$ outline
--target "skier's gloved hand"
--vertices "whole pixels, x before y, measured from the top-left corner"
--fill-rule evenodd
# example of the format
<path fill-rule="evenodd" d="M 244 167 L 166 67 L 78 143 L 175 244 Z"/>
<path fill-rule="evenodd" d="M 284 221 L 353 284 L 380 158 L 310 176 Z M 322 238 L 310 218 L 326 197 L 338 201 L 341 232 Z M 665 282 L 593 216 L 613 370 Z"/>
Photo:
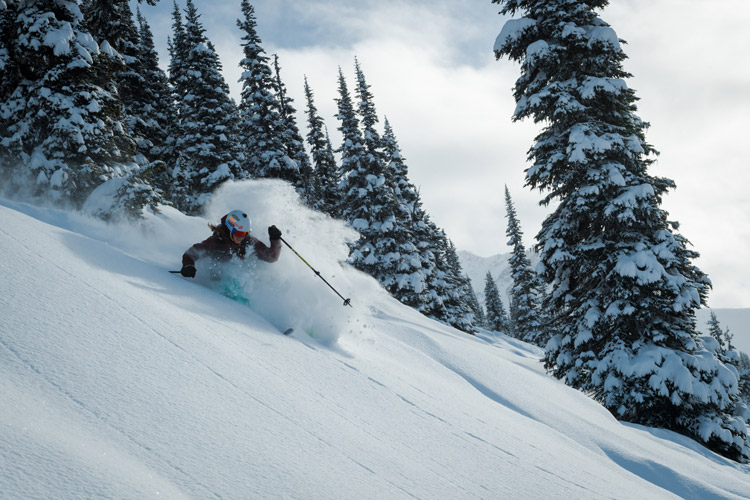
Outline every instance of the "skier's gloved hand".
<path fill-rule="evenodd" d="M 195 266 L 191 265 L 184 265 L 181 270 L 180 272 L 182 276 L 190 278 L 194 278 L 196 274 L 196 270 Z"/>
<path fill-rule="evenodd" d="M 273 225 L 268 228 L 268 232 L 270 240 L 280 239 L 282 234 L 280 230 L 274 225 Z"/>

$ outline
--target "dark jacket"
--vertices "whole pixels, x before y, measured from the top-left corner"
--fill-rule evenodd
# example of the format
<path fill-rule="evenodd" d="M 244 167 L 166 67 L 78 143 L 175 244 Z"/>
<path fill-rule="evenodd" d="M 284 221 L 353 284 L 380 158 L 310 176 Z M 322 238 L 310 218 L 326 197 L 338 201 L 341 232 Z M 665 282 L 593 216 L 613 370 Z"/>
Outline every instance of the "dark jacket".
<path fill-rule="evenodd" d="M 238 245 L 232 240 L 229 230 L 225 224 L 225 217 L 222 217 L 220 226 L 210 226 L 214 232 L 210 237 L 203 241 L 194 245 L 183 254 L 182 261 L 183 266 L 194 266 L 197 259 L 206 257 L 219 262 L 225 262 L 236 256 L 244 259 L 248 253 L 248 247 L 252 247 L 258 258 L 266 262 L 277 262 L 281 249 L 281 243 L 280 239 L 270 240 L 270 248 L 253 236 L 249 235 Z"/>

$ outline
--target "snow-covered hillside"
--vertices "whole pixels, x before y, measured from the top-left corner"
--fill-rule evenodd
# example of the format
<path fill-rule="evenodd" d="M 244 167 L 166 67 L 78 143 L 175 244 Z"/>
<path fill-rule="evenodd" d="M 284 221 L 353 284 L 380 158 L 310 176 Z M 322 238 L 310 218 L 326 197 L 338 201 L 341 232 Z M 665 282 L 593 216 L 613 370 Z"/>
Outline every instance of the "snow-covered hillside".
<path fill-rule="evenodd" d="M 0 199 L 0 499 L 164 498 L 299 499 L 585 499 L 748 498 L 750 469 L 713 454 L 685 437 L 670 432 L 619 423 L 597 403 L 544 374 L 535 348 L 505 337 L 469 336 L 428 319 L 387 297 L 367 276 L 341 265 L 351 233 L 345 227 L 298 205 L 290 188 L 279 182 L 257 181 L 231 184 L 218 193 L 207 219 L 185 217 L 167 208 L 138 227 L 110 225 L 71 214 Z M 278 224 L 291 244 L 354 304 L 349 309 L 288 250 L 276 264 L 230 264 L 224 272 L 248 278 L 238 283 L 250 306 L 223 297 L 211 280 L 193 281 L 166 272 L 177 267 L 183 250 L 208 235 L 207 223 L 234 207 L 245 208 L 255 220 L 256 233 L 263 238 L 267 224 Z M 289 338 L 278 332 L 289 325 L 297 330 Z"/>

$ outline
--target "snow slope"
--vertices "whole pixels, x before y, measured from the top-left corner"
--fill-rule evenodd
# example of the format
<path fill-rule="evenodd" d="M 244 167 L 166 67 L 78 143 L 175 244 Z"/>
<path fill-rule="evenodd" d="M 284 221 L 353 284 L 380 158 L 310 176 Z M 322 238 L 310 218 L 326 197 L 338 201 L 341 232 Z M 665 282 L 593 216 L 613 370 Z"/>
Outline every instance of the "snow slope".
<path fill-rule="evenodd" d="M 430 320 L 388 298 L 370 279 L 339 264 L 351 233 L 340 224 L 301 208 L 288 185 L 256 181 L 230 185 L 219 193 L 207 219 L 187 218 L 167 208 L 140 227 L 107 225 L 72 214 L 0 200 L 0 482 L 1 499 L 164 498 L 283 499 L 539 499 L 746 498 L 750 488 L 750 468 L 721 458 L 676 433 L 619 423 L 597 403 L 544 374 L 535 348 L 505 337 L 469 336 Z M 232 301 L 214 290 L 216 283 L 190 281 L 165 271 L 177 267 L 182 251 L 208 234 L 206 224 L 231 207 L 244 207 L 255 218 L 258 235 L 268 223 L 276 223 L 299 252 L 354 303 L 349 309 L 288 250 L 276 264 L 234 264 L 225 270 L 252 277 L 241 284 L 252 305 Z M 297 329 L 291 338 L 278 333 L 286 325 Z"/>

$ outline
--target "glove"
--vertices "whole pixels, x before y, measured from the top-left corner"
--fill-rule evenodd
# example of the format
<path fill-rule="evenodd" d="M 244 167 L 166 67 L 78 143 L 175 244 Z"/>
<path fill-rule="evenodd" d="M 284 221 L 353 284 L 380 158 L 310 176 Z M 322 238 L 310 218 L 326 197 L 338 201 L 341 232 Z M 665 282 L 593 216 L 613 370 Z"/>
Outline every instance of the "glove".
<path fill-rule="evenodd" d="M 192 265 L 186 265 L 184 266 L 183 266 L 180 272 L 182 276 L 190 278 L 194 278 L 196 274 L 196 268 Z"/>
<path fill-rule="evenodd" d="M 268 228 L 268 232 L 270 240 L 280 239 L 282 234 L 280 230 L 274 225 L 273 225 Z"/>

